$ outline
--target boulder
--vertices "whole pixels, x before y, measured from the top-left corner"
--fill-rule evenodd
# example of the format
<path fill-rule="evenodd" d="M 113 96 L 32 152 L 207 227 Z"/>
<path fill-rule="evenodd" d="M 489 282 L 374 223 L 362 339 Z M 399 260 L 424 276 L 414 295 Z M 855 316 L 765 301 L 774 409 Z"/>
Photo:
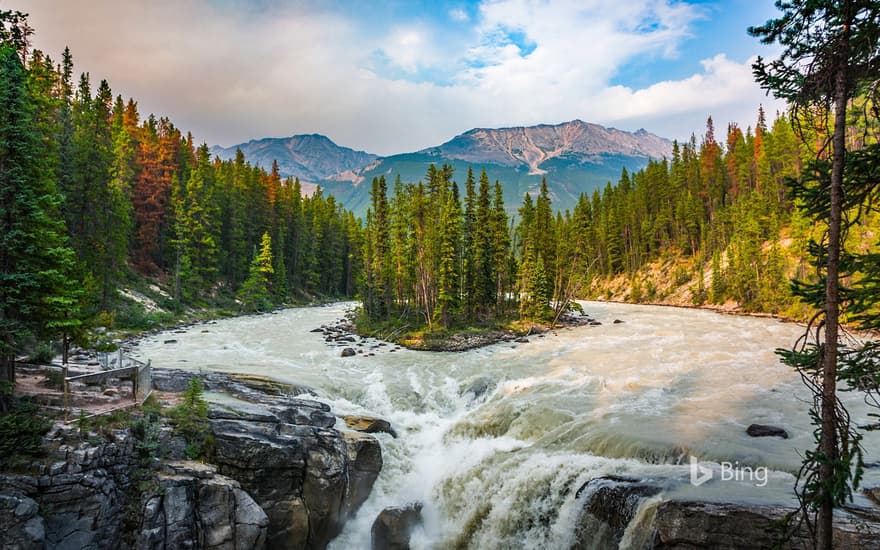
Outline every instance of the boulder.
<path fill-rule="evenodd" d="M 351 347 L 347 347 L 343 349 L 341 353 L 341 357 L 350 357 L 356 355 L 356 351 L 352 348 Z"/>
<path fill-rule="evenodd" d="M 371 544 L 373 550 L 409 550 L 409 544 L 411 532 L 422 520 L 421 513 L 422 503 L 412 503 L 405 506 L 385 508 L 377 517 L 371 528 Z"/>
<path fill-rule="evenodd" d="M 628 477 L 612 475 L 593 479 L 583 484 L 576 493 L 576 499 L 584 501 L 583 509 L 575 527 L 576 543 L 572 549 L 594 548 L 598 542 L 600 547 L 618 547 L 628 526 L 632 521 L 643 500 L 661 492 L 661 488 L 644 481 Z"/>
<path fill-rule="evenodd" d="M 490 388 L 494 385 L 494 381 L 490 378 L 485 376 L 480 376 L 472 381 L 461 391 L 461 395 L 469 397 L 472 401 L 478 399 L 487 393 Z"/>
<path fill-rule="evenodd" d="M 345 415 L 341 417 L 348 427 L 356 431 L 367 433 L 389 433 L 392 437 L 397 438 L 397 433 L 388 421 L 380 418 L 365 416 L 349 415 Z"/>
<path fill-rule="evenodd" d="M 711 548 L 721 550 L 733 550 L 743 548 L 774 548 L 780 539 L 779 522 L 794 509 L 779 506 L 715 503 L 688 501 L 668 501 L 659 504 L 654 523 L 655 532 L 653 547 L 659 549 L 676 549 Z M 880 526 L 875 519 L 869 521 L 835 514 L 833 544 L 834 548 L 863 549 L 880 548 Z M 782 547 L 787 548 L 813 548 L 805 527 L 801 527 Z"/>
<path fill-rule="evenodd" d="M 752 437 L 780 437 L 786 440 L 789 436 L 786 430 L 782 428 L 768 425 L 756 424 L 750 424 L 745 432 Z"/>
<path fill-rule="evenodd" d="M 383 465 L 381 447 L 377 439 L 361 432 L 344 432 L 345 442 L 350 466 L 349 473 L 348 499 L 346 503 L 348 515 L 353 515 L 367 499 Z"/>

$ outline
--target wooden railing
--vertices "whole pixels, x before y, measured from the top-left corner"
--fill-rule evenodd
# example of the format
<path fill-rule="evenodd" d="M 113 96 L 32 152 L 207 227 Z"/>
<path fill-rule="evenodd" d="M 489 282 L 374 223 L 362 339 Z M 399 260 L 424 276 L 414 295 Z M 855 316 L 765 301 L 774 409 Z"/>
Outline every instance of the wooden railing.
<path fill-rule="evenodd" d="M 129 380 L 132 385 L 131 400 L 117 406 L 84 415 L 84 411 L 80 414 L 86 418 L 92 418 L 134 406 L 142 405 L 152 392 L 152 366 L 148 359 L 147 364 L 130 357 L 125 357 L 131 365 L 124 367 L 97 372 L 73 376 L 68 376 L 67 367 L 63 368 L 64 375 L 63 388 L 63 408 L 66 422 L 71 422 L 70 386 L 72 382 L 84 383 L 105 386 L 109 380 Z M 118 357 L 121 364 L 124 356 L 120 353 Z"/>

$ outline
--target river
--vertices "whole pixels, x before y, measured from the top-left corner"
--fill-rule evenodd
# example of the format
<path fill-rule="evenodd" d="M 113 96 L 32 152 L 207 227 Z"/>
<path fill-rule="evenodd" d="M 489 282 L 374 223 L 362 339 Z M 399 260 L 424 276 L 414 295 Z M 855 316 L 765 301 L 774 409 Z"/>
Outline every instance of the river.
<path fill-rule="evenodd" d="M 153 360 L 153 366 L 254 373 L 313 387 L 337 414 L 369 414 L 389 419 L 401 437 L 380 434 L 385 465 L 369 499 L 330 547 L 336 549 L 369 548 L 371 522 L 384 507 L 422 501 L 424 524 L 412 535 L 412 548 L 569 548 L 574 540 L 574 527 L 583 505 L 574 498 L 577 488 L 592 478 L 613 473 L 648 479 L 665 488 L 661 498 L 691 497 L 703 500 L 767 503 L 793 503 L 792 488 L 800 461 L 799 452 L 813 444 L 804 401 L 808 396 L 796 374 L 778 361 L 773 349 L 790 346 L 803 330 L 800 326 L 771 319 L 729 316 L 700 310 L 585 302 L 585 311 L 603 324 L 555 331 L 524 344 L 504 343 L 462 353 L 438 353 L 378 348 L 375 356 L 340 357 L 340 348 L 328 345 L 313 329 L 340 318 L 354 303 L 286 310 L 273 315 L 242 317 L 194 327 L 184 334 L 158 335 L 140 343 L 139 356 Z M 749 438 L 744 429 L 753 422 L 786 428 L 791 438 Z M 698 486 L 690 484 L 691 456 L 714 473 L 711 480 Z M 867 411 L 856 394 L 844 393 L 856 423 L 867 422 Z M 866 462 L 878 461 L 877 436 L 866 436 Z M 627 537 L 639 537 L 637 520 Z M 487 386 L 486 393 L 465 391 Z M 729 480 L 731 471 L 744 473 Z M 162 343 L 173 336 L 177 344 Z"/>

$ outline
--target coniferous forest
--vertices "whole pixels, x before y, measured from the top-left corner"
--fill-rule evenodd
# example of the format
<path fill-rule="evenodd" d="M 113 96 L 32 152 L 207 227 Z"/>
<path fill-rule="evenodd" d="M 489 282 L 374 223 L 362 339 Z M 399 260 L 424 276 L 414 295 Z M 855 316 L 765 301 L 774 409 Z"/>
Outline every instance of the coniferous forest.
<path fill-rule="evenodd" d="M 430 166 L 421 182 L 372 180 L 370 211 L 362 221 L 320 190 L 304 197 L 299 182 L 250 164 L 240 151 L 233 160 L 221 161 L 164 117 L 140 114 L 136 100 L 113 94 L 108 81 L 95 82 L 87 71 L 75 77 L 72 53 L 65 49 L 59 62 L 27 45 L 31 30 L 21 13 L 2 13 L 4 112 L 4 176 L 4 322 L 8 327 L 3 353 L 10 358 L 43 339 L 78 339 L 94 326 L 143 329 L 163 320 L 119 292 L 134 287 L 156 290 L 166 313 L 207 307 L 248 312 L 315 297 L 360 297 L 366 319 L 401 323 L 430 331 L 522 321 L 552 324 L 580 298 L 622 298 L 609 292 L 609 280 L 624 280 L 627 301 L 663 301 L 662 284 L 686 288 L 687 305 L 735 303 L 744 310 L 804 316 L 787 284 L 791 277 L 811 277 L 804 257 L 814 229 L 795 206 L 784 181 L 798 176 L 828 135 L 828 129 L 778 112 L 771 122 L 759 107 L 753 128 L 729 124 L 722 136 L 709 117 L 705 130 L 674 146 L 670 158 L 652 160 L 647 167 L 581 196 L 573 211 L 555 211 L 547 182 L 523 197 L 517 210 L 506 209 L 501 185 L 481 173 L 455 174 L 450 166 Z M 857 145 L 871 135 L 870 124 L 853 120 L 850 141 Z M 871 231 L 871 216 L 862 219 L 863 230 Z"/>
<path fill-rule="evenodd" d="M 191 308 L 218 307 L 239 311 L 263 310 L 298 298 L 354 296 L 358 268 L 361 229 L 357 218 L 320 190 L 303 197 L 298 180 L 281 179 L 275 166 L 270 172 L 249 164 L 241 154 L 226 163 L 211 157 L 207 145 L 198 145 L 167 118 L 140 115 L 136 100 L 114 95 L 107 80 L 94 81 L 88 71 L 75 78 L 73 56 L 66 48 L 59 63 L 43 52 L 28 47 L 31 30 L 23 14 L 0 11 L 0 249 L 0 323 L 4 369 L 38 341 L 82 339 L 87 329 L 96 326 L 143 329 L 173 316 L 152 318 L 139 304 L 121 296 L 119 291 L 151 279 L 169 290 L 154 295 L 167 313 Z"/>

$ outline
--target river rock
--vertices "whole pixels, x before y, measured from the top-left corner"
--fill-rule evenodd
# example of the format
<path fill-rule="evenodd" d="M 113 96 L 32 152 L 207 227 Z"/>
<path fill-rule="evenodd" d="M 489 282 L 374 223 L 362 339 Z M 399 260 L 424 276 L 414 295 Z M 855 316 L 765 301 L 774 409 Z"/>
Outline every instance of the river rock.
<path fill-rule="evenodd" d="M 668 501 L 660 504 L 656 512 L 654 524 L 655 533 L 653 547 L 659 549 L 689 550 L 696 548 L 711 548 L 721 550 L 734 550 L 744 548 L 772 548 L 779 540 L 779 523 L 792 509 L 780 506 L 714 503 L 687 501 Z M 875 519 L 867 521 L 835 514 L 833 544 L 834 548 L 859 549 L 880 549 L 880 527 Z M 813 548 L 806 529 L 802 527 L 782 548 Z"/>
<path fill-rule="evenodd" d="M 490 378 L 485 376 L 481 376 L 471 381 L 461 392 L 461 396 L 468 397 L 472 400 L 478 399 L 487 393 L 488 390 L 494 385 L 494 381 Z"/>
<path fill-rule="evenodd" d="M 365 416 L 349 415 L 345 415 L 341 417 L 348 427 L 356 431 L 366 433 L 387 433 L 396 438 L 399 436 L 388 421 L 380 418 Z"/>
<path fill-rule="evenodd" d="M 400 507 L 387 507 L 378 515 L 371 528 L 371 544 L 373 550 L 409 550 L 409 543 L 412 530 L 422 521 L 421 513 L 422 503 L 413 503 Z"/>
<path fill-rule="evenodd" d="M 575 529 L 576 542 L 572 549 L 584 549 L 598 547 L 617 547 L 622 539 L 627 527 L 632 521 L 641 503 L 644 499 L 660 493 L 661 487 L 633 478 L 612 475 L 593 479 L 583 484 L 576 493 L 576 499 L 584 499 L 584 507 Z"/>
<path fill-rule="evenodd" d="M 752 437 L 767 437 L 774 436 L 786 439 L 790 436 L 785 429 L 778 427 L 759 424 L 750 424 L 745 432 Z"/>
<path fill-rule="evenodd" d="M 347 347 L 343 349 L 341 353 L 341 357 L 350 357 L 356 355 L 356 351 L 352 348 L 351 347 Z"/>

